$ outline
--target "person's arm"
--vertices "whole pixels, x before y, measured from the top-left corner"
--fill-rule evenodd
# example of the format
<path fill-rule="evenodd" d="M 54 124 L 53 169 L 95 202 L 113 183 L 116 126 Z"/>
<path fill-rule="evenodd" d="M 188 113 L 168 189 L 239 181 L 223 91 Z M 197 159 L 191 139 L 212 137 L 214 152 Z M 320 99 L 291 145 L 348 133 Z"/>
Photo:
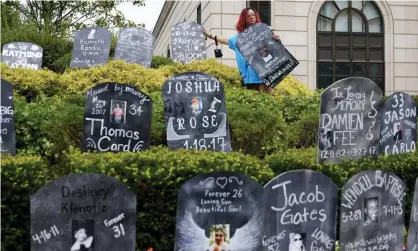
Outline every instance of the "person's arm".
<path fill-rule="evenodd" d="M 217 36 L 219 35 L 209 33 L 205 28 L 204 30 L 204 34 L 209 38 L 213 40 L 215 40 L 215 35 L 218 42 L 223 44 L 228 45 L 228 38 L 223 37 L 221 36 Z"/>

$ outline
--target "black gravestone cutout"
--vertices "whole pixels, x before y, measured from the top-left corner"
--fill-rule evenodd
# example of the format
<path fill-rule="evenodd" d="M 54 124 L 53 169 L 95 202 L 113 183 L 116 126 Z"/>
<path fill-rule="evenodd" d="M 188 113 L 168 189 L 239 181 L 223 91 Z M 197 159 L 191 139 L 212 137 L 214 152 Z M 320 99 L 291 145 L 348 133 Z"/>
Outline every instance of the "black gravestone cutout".
<path fill-rule="evenodd" d="M 296 170 L 284 173 L 276 177 L 264 186 L 264 214 L 262 244 L 264 250 L 268 251 L 273 250 L 287 250 L 291 251 L 302 250 L 328 250 L 332 251 L 335 249 L 338 193 L 338 188 L 328 177 L 321 173 L 310 170 Z"/>
<path fill-rule="evenodd" d="M 42 69 L 43 48 L 35 44 L 26 42 L 14 42 L 8 43 L 3 45 L 2 54 L 2 62 L 7 64 L 11 68 L 23 68 L 37 70 Z"/>
<path fill-rule="evenodd" d="M 341 80 L 336 82 L 324 90 L 321 96 L 320 117 L 319 126 L 317 159 L 318 163 L 340 163 L 341 161 L 350 159 L 357 160 L 363 157 L 377 157 L 379 140 L 380 116 L 379 110 L 382 97 L 382 91 L 374 82 L 365 78 L 353 77 Z"/>
<path fill-rule="evenodd" d="M 115 54 L 114 58 L 123 60 L 129 63 L 133 63 L 142 65 L 149 68 L 151 66 L 152 58 L 153 53 L 155 45 L 155 39 L 152 33 L 142 28 L 125 28 L 119 33 L 118 42 L 116 47 Z"/>
<path fill-rule="evenodd" d="M 107 82 L 96 86 L 87 91 L 84 118 L 84 132 L 82 142 L 82 151 L 84 152 L 96 150 L 102 152 L 119 152 L 126 151 L 135 152 L 147 149 L 150 143 L 150 136 L 152 112 L 152 99 L 133 86 L 111 82 Z"/>
<path fill-rule="evenodd" d="M 97 27 L 91 28 L 85 28 L 77 32 L 75 36 L 74 42 L 74 46 L 72 52 L 72 56 L 70 66 L 72 68 L 89 68 L 94 66 L 103 65 L 107 63 L 109 58 L 111 39 L 111 32 L 106 29 Z"/>
<path fill-rule="evenodd" d="M 172 59 L 177 62 L 184 63 L 189 63 L 195 60 L 202 60 L 206 59 L 206 43 L 204 35 L 202 26 L 195 22 L 181 22 L 176 24 L 172 27 L 171 36 Z"/>
<path fill-rule="evenodd" d="M 281 82 L 299 63 L 288 51 L 282 44 L 281 42 L 272 38 L 273 34 L 269 27 L 263 23 L 258 23 L 250 26 L 238 35 L 236 46 L 245 59 L 264 82 L 268 86 L 273 88 Z"/>
<path fill-rule="evenodd" d="M 164 112 L 167 129 L 167 144 L 170 149 L 177 149 L 181 148 L 199 150 L 208 150 L 226 152 L 231 152 L 230 134 L 227 117 L 224 92 L 224 86 L 215 78 L 200 72 L 186 72 L 172 77 L 166 81 L 163 87 Z"/>
<path fill-rule="evenodd" d="M 402 250 L 403 244 L 404 219 L 406 188 L 405 183 L 393 173 L 380 170 L 368 170 L 357 174 L 349 179 L 342 188 L 341 199 L 340 234 L 340 251 L 354 251 L 383 250 L 387 251 L 398 250 Z"/>
<path fill-rule="evenodd" d="M 388 97 L 383 106 L 381 112 L 381 114 L 379 148 L 379 153 L 384 155 L 393 154 L 397 154 L 405 152 L 413 152 L 416 147 L 416 128 L 417 124 L 416 111 L 416 102 L 408 93 L 397 92 Z"/>
<path fill-rule="evenodd" d="M 418 178 L 416 179 L 414 195 L 412 204 L 411 213 L 409 224 L 407 242 L 407 246 L 406 250 L 409 251 L 418 251 Z"/>
<path fill-rule="evenodd" d="M 262 221 L 262 212 L 261 201 L 263 193 L 263 187 L 258 183 L 246 176 L 242 174 L 234 172 L 213 172 L 215 173 L 203 174 L 196 176 L 185 183 L 182 187 L 178 195 L 178 199 L 176 224 L 175 251 L 214 251 L 214 246 L 218 245 L 223 250 L 228 251 L 232 250 L 243 251 L 256 251 L 260 250 Z"/>
<path fill-rule="evenodd" d="M 16 155 L 15 127 L 14 118 L 14 109 L 13 88 L 12 84 L 5 80 L 1 78 L 1 95 L 0 106 L 1 110 L 0 125 L 0 154 L 9 154 Z"/>
<path fill-rule="evenodd" d="M 31 251 L 74 250 L 80 250 L 80 247 L 86 248 L 81 250 L 134 251 L 136 235 L 136 195 L 132 192 L 122 183 L 112 177 L 100 174 L 75 174 L 65 176 L 46 185 L 39 189 L 31 198 L 30 206 L 31 214 Z"/>

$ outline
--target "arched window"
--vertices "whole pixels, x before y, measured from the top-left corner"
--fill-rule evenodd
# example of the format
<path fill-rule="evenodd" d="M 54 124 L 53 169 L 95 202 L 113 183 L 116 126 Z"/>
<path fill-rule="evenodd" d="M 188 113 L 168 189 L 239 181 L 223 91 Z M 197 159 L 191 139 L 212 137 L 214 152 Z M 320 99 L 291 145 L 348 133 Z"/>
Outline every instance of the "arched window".
<path fill-rule="evenodd" d="M 382 14 L 373 1 L 341 1 L 326 1 L 322 6 L 318 16 L 317 25 L 317 88 L 326 88 L 336 81 L 345 78 L 354 76 L 365 77 L 373 80 L 384 92 L 384 32 Z"/>

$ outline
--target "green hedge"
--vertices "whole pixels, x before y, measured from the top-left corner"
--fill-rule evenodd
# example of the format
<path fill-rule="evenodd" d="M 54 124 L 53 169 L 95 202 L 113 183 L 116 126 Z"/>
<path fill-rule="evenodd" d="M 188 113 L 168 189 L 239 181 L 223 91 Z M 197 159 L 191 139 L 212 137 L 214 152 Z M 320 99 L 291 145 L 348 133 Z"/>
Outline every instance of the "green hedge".
<path fill-rule="evenodd" d="M 3 221 L 2 228 L 2 250 L 29 250 L 30 240 L 29 232 L 30 220 L 29 209 L 30 195 L 42 186 L 53 180 L 70 173 L 101 173 L 114 177 L 122 182 L 137 195 L 137 250 L 144 250 L 152 246 L 156 250 L 172 250 L 174 242 L 177 193 L 182 185 L 197 174 L 223 170 L 236 171 L 243 173 L 264 185 L 277 175 L 286 171 L 298 169 L 312 169 L 323 173 L 330 177 L 340 188 L 351 176 L 363 170 L 372 169 L 382 169 L 392 171 L 404 179 L 407 185 L 407 206 L 406 215 L 409 216 L 418 163 L 418 153 L 408 153 L 396 156 L 382 157 L 375 161 L 365 160 L 357 162 L 349 162 L 338 165 L 317 165 L 315 159 L 315 149 L 308 149 L 290 150 L 272 155 L 265 159 L 261 159 L 236 152 L 228 153 L 197 152 L 184 150 L 172 151 L 164 147 L 153 147 L 146 151 L 138 153 L 121 153 L 81 154 L 79 150 L 71 148 L 67 153 L 66 164 L 58 169 L 51 170 L 51 166 L 47 165 L 38 157 L 25 156 L 9 157 L 2 158 L 2 219 L 8 219 Z M 406 217 L 406 224 L 410 219 Z"/>

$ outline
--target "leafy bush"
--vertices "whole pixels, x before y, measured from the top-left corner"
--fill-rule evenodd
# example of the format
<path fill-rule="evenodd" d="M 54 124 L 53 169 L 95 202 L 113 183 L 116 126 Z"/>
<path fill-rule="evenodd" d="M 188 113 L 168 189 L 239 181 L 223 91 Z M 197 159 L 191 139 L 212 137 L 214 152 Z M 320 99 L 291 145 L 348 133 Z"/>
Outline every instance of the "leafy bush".
<path fill-rule="evenodd" d="M 170 58 L 162 56 L 153 56 L 151 64 L 151 68 L 156 68 L 156 69 L 161 67 L 162 66 L 175 64 L 175 62 Z"/>

